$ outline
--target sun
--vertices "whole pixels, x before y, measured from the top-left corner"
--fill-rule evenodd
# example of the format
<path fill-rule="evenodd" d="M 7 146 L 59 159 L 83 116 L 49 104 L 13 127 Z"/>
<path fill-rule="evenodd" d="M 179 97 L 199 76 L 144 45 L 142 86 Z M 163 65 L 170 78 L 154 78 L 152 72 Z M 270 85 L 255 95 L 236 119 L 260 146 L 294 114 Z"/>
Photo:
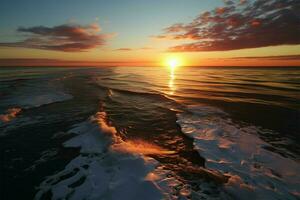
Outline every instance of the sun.
<path fill-rule="evenodd" d="M 174 68 L 178 67 L 179 65 L 179 63 L 177 59 L 170 59 L 168 62 L 169 67 Z"/>
<path fill-rule="evenodd" d="M 179 57 L 171 57 L 167 58 L 165 63 L 167 64 L 164 64 L 170 68 L 170 69 L 174 69 L 178 67 L 182 66 L 182 59 Z"/>

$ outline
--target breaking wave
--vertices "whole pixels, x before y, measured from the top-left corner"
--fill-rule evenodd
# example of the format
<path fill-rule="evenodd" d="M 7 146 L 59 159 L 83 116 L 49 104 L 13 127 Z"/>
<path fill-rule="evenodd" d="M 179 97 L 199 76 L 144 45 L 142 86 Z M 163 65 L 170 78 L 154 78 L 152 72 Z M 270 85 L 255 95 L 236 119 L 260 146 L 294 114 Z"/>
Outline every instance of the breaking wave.
<path fill-rule="evenodd" d="M 65 169 L 52 176 L 46 178 L 39 187 L 35 199 L 42 199 L 46 196 L 56 199 L 137 199 L 162 199 L 168 192 L 164 192 L 169 186 L 170 180 L 163 181 L 167 172 L 156 167 L 160 164 L 153 159 L 142 154 L 173 153 L 164 150 L 152 144 L 142 141 L 123 141 L 118 135 L 116 129 L 107 122 L 107 117 L 105 112 L 98 112 L 88 120 L 82 123 L 78 124 L 69 132 L 77 135 L 63 144 L 66 147 L 75 147 L 80 148 L 80 154 L 67 165 Z"/>
<path fill-rule="evenodd" d="M 7 114 L 1 114 L 0 117 L 0 121 L 4 123 L 8 122 L 12 120 L 21 112 L 21 108 L 11 108 L 7 110 L 6 113 Z"/>
<path fill-rule="evenodd" d="M 298 199 L 300 195 L 297 191 L 300 186 L 300 178 L 299 174 L 300 166 L 296 161 L 283 157 L 278 154 L 265 150 L 269 145 L 258 137 L 259 128 L 254 126 L 240 126 L 230 120 L 225 113 L 220 110 L 214 108 L 201 105 L 202 106 L 190 106 L 188 112 L 180 113 L 177 115 L 178 119 L 177 123 L 181 126 L 182 132 L 194 139 L 194 145 L 200 154 L 206 158 L 206 167 L 210 169 L 214 169 L 228 176 L 229 180 L 224 186 L 227 193 L 238 199 Z"/>

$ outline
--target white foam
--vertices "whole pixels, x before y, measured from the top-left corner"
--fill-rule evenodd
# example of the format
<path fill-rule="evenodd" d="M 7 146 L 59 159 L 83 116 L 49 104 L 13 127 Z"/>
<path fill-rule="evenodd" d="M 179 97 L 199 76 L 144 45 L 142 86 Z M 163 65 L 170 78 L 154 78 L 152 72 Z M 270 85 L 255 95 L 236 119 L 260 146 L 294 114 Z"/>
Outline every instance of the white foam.
<path fill-rule="evenodd" d="M 39 82 L 29 82 L 17 88 L 10 93 L 5 99 L 1 100 L 2 107 L 3 106 L 11 107 L 13 105 L 21 108 L 25 108 L 40 107 L 40 106 L 57 102 L 65 101 L 73 98 L 73 96 L 69 94 L 65 91 L 61 82 L 57 80 L 42 80 Z"/>
<path fill-rule="evenodd" d="M 133 154 L 119 151 L 115 148 L 111 148 L 113 144 L 121 142 L 117 136 L 115 128 L 107 124 L 105 120 L 106 114 L 103 112 L 99 112 L 87 121 L 79 124 L 69 131 L 78 135 L 64 143 L 64 147 L 80 147 L 80 155 L 74 159 L 60 172 L 52 176 L 48 177 L 41 184 L 35 198 L 42 199 L 42 196 L 50 190 L 53 194 L 52 199 L 109 199 L 116 200 L 123 199 L 127 200 L 138 199 L 148 200 L 163 199 L 166 194 L 161 187 L 163 185 L 167 188 L 167 184 L 159 183 L 165 177 L 161 171 L 160 175 L 155 175 L 155 179 L 151 176 L 158 164 L 154 159 L 137 154 Z"/>
<path fill-rule="evenodd" d="M 210 169 L 214 169 L 230 176 L 229 182 L 225 186 L 226 192 L 238 199 L 294 199 L 299 198 L 300 178 L 299 172 L 300 170 L 300 164 L 293 160 L 281 156 L 267 150 L 263 147 L 268 145 L 258 137 L 259 128 L 252 126 L 244 127 L 240 127 L 227 118 L 221 117 L 223 114 L 218 110 L 212 112 L 213 108 L 198 106 L 193 106 L 189 108 L 191 112 L 183 113 L 178 114 L 178 123 L 181 127 L 183 132 L 194 139 L 194 143 L 195 147 L 203 157 L 207 159 L 206 167 Z"/>
<path fill-rule="evenodd" d="M 72 95 L 64 93 L 65 92 L 55 91 L 45 91 L 48 93 L 42 94 L 44 93 L 34 94 L 26 94 L 19 96 L 18 97 L 18 98 L 13 101 L 16 104 L 24 108 L 40 107 L 40 106 L 56 102 L 60 102 L 68 100 L 73 98 Z"/>

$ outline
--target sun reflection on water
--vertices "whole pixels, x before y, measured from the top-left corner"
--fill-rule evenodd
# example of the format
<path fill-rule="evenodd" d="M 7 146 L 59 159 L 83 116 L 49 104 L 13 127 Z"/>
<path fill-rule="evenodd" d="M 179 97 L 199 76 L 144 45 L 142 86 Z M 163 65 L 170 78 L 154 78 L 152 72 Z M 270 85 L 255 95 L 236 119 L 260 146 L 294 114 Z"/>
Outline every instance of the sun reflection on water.
<path fill-rule="evenodd" d="M 177 88 L 176 87 L 175 81 L 176 77 L 176 70 L 182 66 L 183 64 L 183 60 L 181 56 L 177 55 L 171 55 L 167 57 L 166 57 L 164 66 L 165 65 L 168 69 L 169 73 L 169 77 L 168 82 L 169 92 L 167 92 L 171 95 L 175 95 L 173 94 L 175 93 Z"/>
<path fill-rule="evenodd" d="M 176 90 L 176 88 L 175 81 L 176 77 L 175 73 L 176 67 L 171 67 L 170 69 L 169 80 L 168 85 L 170 90 L 169 94 L 171 95 L 175 95 L 174 94 Z"/>

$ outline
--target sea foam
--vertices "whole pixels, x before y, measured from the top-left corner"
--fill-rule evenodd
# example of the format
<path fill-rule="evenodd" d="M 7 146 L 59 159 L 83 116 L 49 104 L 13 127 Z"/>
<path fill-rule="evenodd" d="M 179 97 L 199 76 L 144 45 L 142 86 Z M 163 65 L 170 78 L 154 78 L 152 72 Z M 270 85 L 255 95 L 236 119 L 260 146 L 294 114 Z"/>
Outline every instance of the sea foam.
<path fill-rule="evenodd" d="M 68 100 L 74 97 L 66 92 L 63 85 L 62 80 L 54 79 L 41 79 L 39 80 L 29 80 L 22 82 L 16 87 L 7 94 L 0 102 L 2 107 L 16 107 L 24 109 L 39 107 L 43 105 L 50 104 L 55 102 L 59 102 Z"/>
<path fill-rule="evenodd" d="M 75 158 L 61 171 L 54 175 L 48 177 L 40 184 L 38 193 L 36 195 L 35 199 L 43 199 L 44 196 L 51 194 L 53 199 L 123 199 L 141 199 L 148 200 L 163 199 L 167 192 L 165 192 L 168 187 L 168 181 L 164 179 L 166 175 L 163 170 L 158 170 L 157 167 L 159 163 L 155 160 L 149 157 L 143 156 L 140 152 L 136 152 L 124 150 L 126 144 L 117 134 L 117 130 L 106 122 L 106 112 L 98 112 L 88 120 L 77 125 L 69 132 L 77 135 L 64 143 L 65 147 L 80 147 L 80 154 Z M 146 145 L 148 150 L 154 148 L 154 146 Z"/>
<path fill-rule="evenodd" d="M 206 158 L 206 168 L 214 169 L 219 171 L 230 177 L 224 188 L 227 193 L 238 199 L 295 199 L 299 198 L 300 178 L 299 174 L 300 166 L 297 162 L 265 149 L 265 147 L 269 145 L 259 138 L 257 133 L 260 129 L 254 126 L 240 126 L 230 120 L 225 113 L 212 107 L 201 106 L 190 106 L 188 112 L 181 113 L 177 115 L 178 119 L 177 123 L 181 126 L 182 132 L 194 139 L 194 146 L 203 157 Z"/>

